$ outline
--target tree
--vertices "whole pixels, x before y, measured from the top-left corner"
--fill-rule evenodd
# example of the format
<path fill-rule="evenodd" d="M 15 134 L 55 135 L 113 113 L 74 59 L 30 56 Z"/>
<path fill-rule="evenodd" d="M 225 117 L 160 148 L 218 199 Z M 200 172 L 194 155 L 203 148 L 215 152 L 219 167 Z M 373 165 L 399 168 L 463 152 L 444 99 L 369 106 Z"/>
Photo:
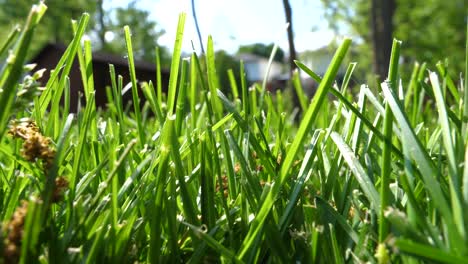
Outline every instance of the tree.
<path fill-rule="evenodd" d="M 289 54 L 290 73 L 291 77 L 293 72 L 296 67 L 295 61 L 297 56 L 296 53 L 294 42 L 293 28 L 292 19 L 292 12 L 291 7 L 289 3 L 289 0 L 283 0 L 283 4 L 285 12 L 286 21 L 288 24 L 287 32 L 288 36 Z"/>
<path fill-rule="evenodd" d="M 46 3 L 48 9 L 37 29 L 34 40 L 32 43 L 31 50 L 36 51 L 42 47 L 48 41 L 65 43 L 70 41 L 73 36 L 71 26 L 71 19 L 78 19 L 84 11 L 93 14 L 95 10 L 95 1 L 91 0 L 64 1 L 62 0 L 48 0 Z M 0 0 L 0 30 L 4 31 L 9 31 L 14 24 L 20 24 L 24 22 L 32 5 L 37 3 L 37 0 Z M 90 27 L 94 27 L 92 21 Z"/>
<path fill-rule="evenodd" d="M 392 44 L 393 25 L 392 21 L 395 8 L 395 0 L 372 0 L 371 9 L 371 29 L 373 53 L 373 65 L 374 71 L 382 80 L 387 76 L 391 52 Z"/>
<path fill-rule="evenodd" d="M 377 50 L 369 48 L 376 42 L 386 42 L 385 45 L 391 46 L 391 40 L 374 39 L 372 33 L 372 14 L 381 18 L 375 18 L 385 20 L 389 23 L 388 17 L 391 17 L 392 37 L 403 41 L 402 56 L 404 63 L 403 67 L 409 67 L 416 61 L 428 62 L 430 67 L 435 65 L 438 61 L 448 57 L 453 73 L 457 74 L 463 70 L 463 60 L 458 59 L 464 57 L 465 43 L 464 31 L 466 26 L 466 9 L 464 5 L 464 0 L 409 0 L 375 1 L 357 0 L 353 1 L 345 0 L 321 0 L 325 8 L 325 15 L 329 22 L 330 26 L 338 32 L 345 30 L 347 34 L 353 35 L 359 44 L 354 46 L 354 51 L 359 57 L 360 69 L 370 69 L 370 64 L 379 53 L 383 53 L 381 49 Z M 384 2 L 391 5 L 384 11 Z M 381 75 L 385 71 L 374 72 Z M 383 43 L 375 43 L 375 45 L 383 45 Z M 376 8 L 382 8 L 379 12 Z M 387 14 L 380 13 L 387 11 Z"/>
<path fill-rule="evenodd" d="M 229 78 L 227 73 L 230 68 L 236 75 L 240 70 L 240 65 L 239 61 L 225 51 L 224 50 L 220 50 L 215 52 L 215 65 L 218 76 L 219 83 L 221 87 L 220 88 L 225 94 L 229 94 L 231 90 Z M 236 80 L 238 84 L 240 80 Z"/>
<path fill-rule="evenodd" d="M 155 49 L 159 37 L 164 34 L 164 30 L 157 30 L 157 23 L 149 19 L 149 11 L 139 9 L 136 5 L 137 1 L 130 2 L 126 8 L 120 7 L 110 10 L 104 10 L 103 5 L 105 0 L 78 0 L 74 1 L 52 0 L 47 0 L 46 3 L 48 9 L 43 19 L 37 29 L 31 50 L 33 54 L 37 51 L 47 42 L 64 43 L 69 43 L 73 36 L 71 25 L 71 19 L 78 19 L 84 12 L 88 12 L 91 18 L 88 27 L 87 32 L 91 37 L 94 49 L 119 54 L 125 54 L 126 52 L 123 29 L 124 25 L 129 25 L 132 31 L 132 42 L 134 49 L 136 58 L 153 62 L 155 58 Z M 37 0 L 0 0 L 0 31 L 9 31 L 15 23 L 23 23 L 31 6 L 37 2 Z M 160 47 L 162 64 L 167 66 L 170 59 L 169 53 L 164 47 Z M 106 38 L 106 34 L 114 35 L 113 39 Z"/>
<path fill-rule="evenodd" d="M 237 54 L 244 53 L 248 53 L 256 55 L 261 57 L 268 58 L 269 58 L 271 54 L 274 47 L 273 43 L 266 45 L 262 43 L 254 43 L 256 44 L 245 45 L 241 45 L 238 50 Z M 280 48 L 278 48 L 274 57 L 274 61 L 281 62 L 284 60 L 284 51 Z"/>
<path fill-rule="evenodd" d="M 106 30 L 106 33 L 112 32 L 114 36 L 112 40 L 106 40 L 103 44 L 102 49 L 109 52 L 121 54 L 126 54 L 126 49 L 123 28 L 126 24 L 129 26 L 132 32 L 132 42 L 135 58 L 148 61 L 153 62 L 155 58 L 155 48 L 158 44 L 157 40 L 165 33 L 163 29 L 158 30 L 156 22 L 149 19 L 150 11 L 142 10 L 136 7 L 136 1 L 132 1 L 126 8 L 119 7 L 112 11 L 107 19 L 108 25 L 102 26 L 102 30 Z M 162 64 L 164 65 L 168 63 L 169 57 L 168 52 L 164 47 L 160 47 L 162 54 Z"/>
<path fill-rule="evenodd" d="M 428 62 L 430 67 L 434 65 L 439 61 L 447 58 L 451 66 L 452 74 L 457 77 L 463 72 L 465 67 L 464 63 L 466 34 L 466 1 L 462 0 L 453 0 L 449 1 L 439 0 L 416 0 L 408 1 L 398 0 L 397 8 L 394 17 L 395 29 L 394 33 L 395 37 L 403 41 L 402 55 L 405 60 L 411 63 L 416 60 L 426 62 Z"/>

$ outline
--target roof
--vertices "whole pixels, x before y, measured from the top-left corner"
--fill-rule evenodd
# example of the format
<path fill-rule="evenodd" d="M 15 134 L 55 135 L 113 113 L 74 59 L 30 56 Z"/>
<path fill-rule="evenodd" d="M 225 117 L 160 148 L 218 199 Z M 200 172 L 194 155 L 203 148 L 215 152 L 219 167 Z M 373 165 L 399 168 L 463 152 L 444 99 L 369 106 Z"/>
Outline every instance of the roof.
<path fill-rule="evenodd" d="M 92 58 L 93 62 L 108 64 L 112 64 L 116 66 L 128 66 L 128 61 L 125 56 L 121 56 L 104 52 L 99 51 L 92 53 Z M 67 50 L 67 46 L 57 43 L 48 43 L 43 47 L 31 61 L 35 62 L 40 61 L 42 57 L 46 55 L 49 52 L 56 51 L 62 54 Z M 140 70 L 156 71 L 156 65 L 148 62 L 139 60 L 135 60 L 135 67 Z M 170 72 L 166 69 L 162 69 L 162 71 L 165 71 Z"/>

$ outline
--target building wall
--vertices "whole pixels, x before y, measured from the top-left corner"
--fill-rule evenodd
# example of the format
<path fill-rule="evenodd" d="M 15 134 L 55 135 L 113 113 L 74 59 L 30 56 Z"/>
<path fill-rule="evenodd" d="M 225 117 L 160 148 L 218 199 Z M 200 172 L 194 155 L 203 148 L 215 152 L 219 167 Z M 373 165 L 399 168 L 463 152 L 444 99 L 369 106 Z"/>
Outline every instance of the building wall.
<path fill-rule="evenodd" d="M 107 103 L 106 86 L 111 86 L 111 81 L 109 69 L 109 64 L 114 64 L 116 75 L 116 82 L 118 74 L 123 77 L 123 86 L 130 82 L 129 70 L 125 60 L 116 60 L 114 56 L 109 56 L 97 53 L 95 57 L 93 54 L 93 75 L 95 92 L 96 106 L 103 108 L 107 107 Z M 41 80 L 44 86 L 48 81 L 50 77 L 50 71 L 54 69 L 63 54 L 65 47 L 54 45 L 47 45 L 31 62 L 37 64 L 36 70 L 46 68 L 46 72 Z M 83 94 L 83 83 L 78 61 L 76 57 L 69 75 L 70 81 L 70 112 L 76 112 L 79 102 L 83 105 L 85 102 Z M 147 63 L 140 65 L 136 62 L 136 77 L 139 82 L 145 81 L 149 82 L 151 80 L 156 87 L 156 69 Z M 163 91 L 166 92 L 169 80 L 169 71 L 163 70 L 161 75 Z M 132 103 L 132 98 L 131 93 L 127 93 L 122 98 L 122 103 L 127 104 Z M 144 102 L 144 95 L 138 86 L 140 100 L 143 105 Z"/>

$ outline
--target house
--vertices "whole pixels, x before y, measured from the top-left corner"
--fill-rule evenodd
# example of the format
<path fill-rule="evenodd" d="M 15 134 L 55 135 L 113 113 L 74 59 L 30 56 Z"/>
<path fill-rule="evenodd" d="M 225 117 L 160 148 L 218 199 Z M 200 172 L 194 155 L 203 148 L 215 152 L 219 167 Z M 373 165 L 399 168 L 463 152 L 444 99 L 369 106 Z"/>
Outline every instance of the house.
<path fill-rule="evenodd" d="M 256 55 L 247 53 L 243 53 L 238 55 L 238 59 L 243 61 L 246 74 L 247 81 L 251 83 L 256 82 L 262 82 L 267 73 L 269 59 Z M 282 75 L 283 71 L 283 66 L 280 62 L 273 61 L 268 75 L 267 81 L 270 81 Z"/>
<path fill-rule="evenodd" d="M 322 77 L 324 76 L 331 62 L 334 55 L 334 50 L 332 50 L 328 47 L 323 47 L 318 49 L 305 51 L 298 55 L 299 60 L 316 74 Z M 304 72 L 300 71 L 302 83 L 304 89 L 306 94 L 310 96 L 313 96 L 319 84 L 312 78 Z M 339 83 L 343 78 L 346 71 L 346 67 L 342 64 L 339 69 L 337 74 L 336 79 Z"/>
<path fill-rule="evenodd" d="M 123 78 L 123 86 L 130 82 L 127 58 L 122 56 L 114 55 L 101 52 L 93 52 L 92 57 L 93 74 L 94 80 L 96 106 L 101 108 L 106 107 L 107 99 L 105 87 L 111 85 L 111 80 L 109 70 L 109 64 L 113 64 L 115 69 L 116 75 L 121 75 Z M 46 44 L 30 62 L 37 64 L 36 69 L 46 68 L 47 70 L 42 79 L 43 84 L 47 83 L 50 76 L 50 70 L 55 68 L 67 48 L 65 45 L 57 44 Z M 84 104 L 84 97 L 79 95 L 84 92 L 78 60 L 76 57 L 69 74 L 70 82 L 70 112 L 76 112 L 79 100 Z M 156 66 L 151 63 L 136 60 L 135 64 L 136 76 L 138 81 L 152 81 L 156 86 Z M 169 80 L 169 70 L 163 69 L 161 72 L 162 89 L 167 89 Z M 124 93 L 122 102 L 125 104 L 132 102 L 132 98 L 131 93 Z M 140 98 L 144 98 L 143 94 L 139 88 Z"/>
<path fill-rule="evenodd" d="M 299 54 L 299 60 L 308 67 L 315 73 L 319 75 L 319 76 L 323 76 L 328 68 L 334 55 L 334 50 L 332 50 L 328 47 L 323 47 L 316 50 L 309 51 L 305 51 Z M 338 78 L 343 77 L 345 73 L 346 69 L 342 64 L 338 72 Z"/>

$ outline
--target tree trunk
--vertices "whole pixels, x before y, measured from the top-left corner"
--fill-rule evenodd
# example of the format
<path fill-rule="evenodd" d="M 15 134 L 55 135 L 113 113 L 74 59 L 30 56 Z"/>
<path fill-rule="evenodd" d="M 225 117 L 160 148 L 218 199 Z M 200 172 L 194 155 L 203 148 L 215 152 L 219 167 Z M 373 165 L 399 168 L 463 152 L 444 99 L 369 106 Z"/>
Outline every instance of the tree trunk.
<path fill-rule="evenodd" d="M 374 73 L 377 74 L 379 79 L 382 80 L 387 77 L 392 45 L 392 38 L 393 28 L 392 19 L 396 7 L 395 0 L 372 0 L 371 13 L 371 28 L 373 47 L 373 63 Z"/>
<path fill-rule="evenodd" d="M 285 11 L 286 21 L 289 25 L 287 29 L 288 38 L 289 50 L 289 56 L 290 72 L 290 76 L 291 78 L 293 72 L 296 68 L 297 67 L 294 61 L 297 58 L 294 42 L 293 28 L 292 21 L 292 12 L 289 0 L 283 0 L 284 9 Z"/>
<path fill-rule="evenodd" d="M 103 6 L 103 0 L 97 0 L 97 22 L 99 26 L 98 32 L 97 33 L 101 46 L 101 50 L 107 50 L 107 43 L 105 37 L 106 30 L 106 26 L 104 20 L 104 15 L 105 17 Z"/>

